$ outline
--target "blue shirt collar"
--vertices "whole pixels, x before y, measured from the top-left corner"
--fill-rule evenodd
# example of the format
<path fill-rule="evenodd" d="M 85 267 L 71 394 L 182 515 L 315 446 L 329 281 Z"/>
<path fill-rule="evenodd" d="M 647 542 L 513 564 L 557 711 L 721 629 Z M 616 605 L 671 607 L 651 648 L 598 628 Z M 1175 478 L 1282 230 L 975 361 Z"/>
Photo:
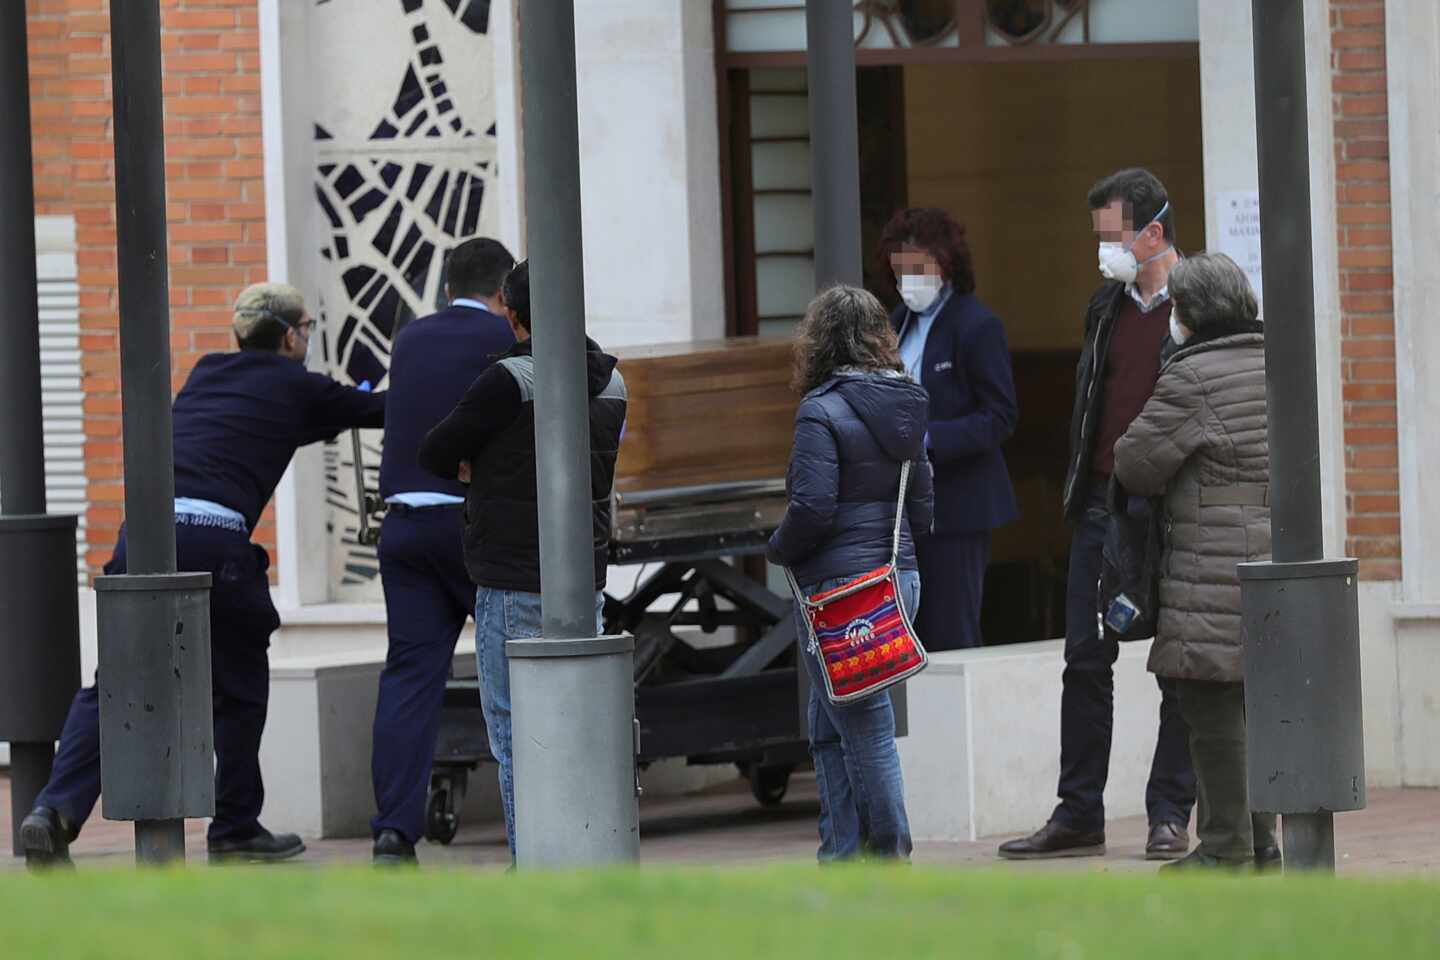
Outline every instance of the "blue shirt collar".
<path fill-rule="evenodd" d="M 489 313 L 494 313 L 485 304 L 479 301 L 469 298 L 462 297 L 451 301 L 450 305 L 480 310 Z"/>

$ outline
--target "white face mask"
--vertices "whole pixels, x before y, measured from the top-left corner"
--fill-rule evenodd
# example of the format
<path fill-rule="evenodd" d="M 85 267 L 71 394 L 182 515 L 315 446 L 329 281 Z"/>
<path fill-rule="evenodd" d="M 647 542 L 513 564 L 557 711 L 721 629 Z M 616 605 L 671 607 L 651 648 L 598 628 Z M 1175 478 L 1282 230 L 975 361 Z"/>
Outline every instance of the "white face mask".
<path fill-rule="evenodd" d="M 1146 228 L 1160 219 L 1170 207 L 1167 201 L 1159 212 L 1138 231 L 1129 246 L 1121 242 L 1107 241 L 1100 242 L 1098 248 L 1098 270 L 1107 279 L 1125 283 L 1132 283 L 1136 280 L 1140 267 L 1164 255 L 1170 249 L 1168 245 L 1165 249 L 1146 259 L 1143 263 L 1138 261 L 1131 248 Z"/>
<path fill-rule="evenodd" d="M 1177 308 L 1172 304 L 1169 320 L 1170 337 L 1177 346 L 1181 346 L 1192 336 L 1192 332 L 1183 324 Z"/>
<path fill-rule="evenodd" d="M 932 306 L 943 288 L 943 279 L 939 276 L 928 274 L 905 274 L 901 276 L 900 295 L 909 309 L 917 313 L 923 313 Z"/>

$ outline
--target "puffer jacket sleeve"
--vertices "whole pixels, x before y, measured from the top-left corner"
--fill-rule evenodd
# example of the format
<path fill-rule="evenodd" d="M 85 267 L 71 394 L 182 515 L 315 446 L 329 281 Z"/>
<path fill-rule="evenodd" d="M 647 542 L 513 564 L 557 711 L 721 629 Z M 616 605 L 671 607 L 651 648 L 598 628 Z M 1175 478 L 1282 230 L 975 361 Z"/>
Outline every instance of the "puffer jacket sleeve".
<path fill-rule="evenodd" d="M 1143 409 L 1114 447 L 1115 475 L 1129 492 L 1142 496 L 1157 496 L 1164 493 L 1169 482 L 1205 440 L 1205 390 L 1192 366 L 1181 362 L 1167 367 L 1160 377 L 1153 394 Z"/>
<path fill-rule="evenodd" d="M 922 453 L 921 457 L 912 463 L 910 481 L 906 499 L 906 517 L 912 537 L 927 536 L 933 528 L 934 512 L 934 495 L 933 468 L 930 462 Z"/>
<path fill-rule="evenodd" d="M 794 445 L 787 476 L 789 499 L 784 518 L 769 541 L 767 557 L 772 563 L 783 566 L 794 566 L 814 553 L 831 531 L 837 511 L 839 486 L 839 455 L 835 438 L 817 403 L 804 403 L 797 416 Z"/>

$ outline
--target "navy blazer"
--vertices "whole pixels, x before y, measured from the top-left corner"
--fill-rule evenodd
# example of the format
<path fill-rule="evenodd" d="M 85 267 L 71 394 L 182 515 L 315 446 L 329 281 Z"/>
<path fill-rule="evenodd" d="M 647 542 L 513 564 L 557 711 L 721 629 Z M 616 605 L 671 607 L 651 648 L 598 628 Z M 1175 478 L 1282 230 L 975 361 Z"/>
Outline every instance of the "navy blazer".
<path fill-rule="evenodd" d="M 924 348 L 920 381 L 929 394 L 929 449 L 934 471 L 935 501 L 934 535 L 985 532 L 1015 520 L 1019 513 L 1001 447 L 1014 433 L 1018 417 L 1010 354 L 1003 324 L 974 294 L 955 294 L 935 317 Z M 914 315 L 902 305 L 891 315 L 891 323 L 902 337 Z"/>
<path fill-rule="evenodd" d="M 446 479 L 435 476 L 420 466 L 418 454 L 422 439 L 453 410 L 479 376 L 515 344 L 514 337 L 505 319 L 487 310 L 454 305 L 408 323 L 394 339 L 388 377 L 389 386 L 385 420 L 386 430 L 379 476 L 381 497 L 418 491 L 442 493 L 464 498 L 467 488 L 455 479 L 453 471 Z"/>

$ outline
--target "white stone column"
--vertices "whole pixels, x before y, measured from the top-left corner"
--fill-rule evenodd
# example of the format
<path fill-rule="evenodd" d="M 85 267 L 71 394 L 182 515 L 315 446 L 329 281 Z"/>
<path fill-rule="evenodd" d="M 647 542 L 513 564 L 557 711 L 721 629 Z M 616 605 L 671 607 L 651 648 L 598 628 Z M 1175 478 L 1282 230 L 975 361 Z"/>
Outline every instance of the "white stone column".
<path fill-rule="evenodd" d="M 1434 693 L 1440 685 L 1440 513 L 1433 503 L 1434 478 L 1425 469 L 1440 462 L 1440 393 L 1426 374 L 1440 362 L 1440 330 L 1433 315 L 1440 300 L 1440 237 L 1435 233 L 1440 206 L 1440 68 L 1440 10 L 1432 3 L 1386 0 L 1386 23 L 1395 317 L 1403 569 L 1400 603 L 1394 605 L 1396 701 L 1395 708 L 1398 781 L 1409 786 L 1440 786 L 1440 705 Z"/>
<path fill-rule="evenodd" d="M 723 263 L 717 105 L 711 4 L 688 0 L 576 0 L 576 33 L 587 320 L 590 334 L 605 346 L 719 337 L 724 333 Z"/>
<path fill-rule="evenodd" d="M 1324 541 L 1328 555 L 1342 556 L 1345 543 L 1344 433 L 1341 388 L 1341 323 L 1339 303 L 1333 123 L 1329 61 L 1330 49 L 1328 0 L 1305 0 L 1308 110 L 1311 164 L 1310 175 L 1314 292 L 1317 333 L 1316 357 L 1320 420 L 1320 439 Z M 1200 42 L 1207 248 L 1219 248 L 1220 195 L 1230 191 L 1258 191 L 1258 178 L 1251 0 L 1206 0 L 1200 19 Z"/>
<path fill-rule="evenodd" d="M 314 248 L 313 143 L 310 124 L 313 113 L 308 97 L 308 6 L 276 0 L 259 0 L 262 122 L 266 207 L 267 274 L 270 280 L 301 283 Z M 326 531 L 325 482 L 322 449 L 316 444 L 299 449 L 276 491 L 278 601 L 286 608 L 329 601 L 329 538 Z"/>
<path fill-rule="evenodd" d="M 496 121 L 497 161 L 499 204 L 499 238 L 519 260 L 525 258 L 526 242 L 524 203 L 523 137 L 518 18 L 518 0 L 501 0 L 491 6 L 489 33 L 492 41 Z"/>
<path fill-rule="evenodd" d="M 1440 6 L 1406 0 L 1389 0 L 1386 5 L 1391 181 L 1403 564 L 1403 598 L 1410 603 L 1440 603 L 1440 513 L 1424 490 L 1436 482 L 1424 469 L 1440 462 L 1440 393 L 1425 378 L 1426 368 L 1440 361 L 1440 329 L 1433 314 L 1440 299 L 1440 237 L 1436 230 L 1440 204 Z"/>

